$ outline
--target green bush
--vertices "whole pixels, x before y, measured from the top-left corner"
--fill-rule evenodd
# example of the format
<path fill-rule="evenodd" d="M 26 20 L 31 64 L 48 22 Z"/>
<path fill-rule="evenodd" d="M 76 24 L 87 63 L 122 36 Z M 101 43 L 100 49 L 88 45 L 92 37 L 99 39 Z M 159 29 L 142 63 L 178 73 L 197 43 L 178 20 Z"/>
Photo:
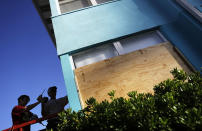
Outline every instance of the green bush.
<path fill-rule="evenodd" d="M 122 97 L 118 98 L 115 98 L 115 91 L 113 91 L 108 94 L 111 98 L 110 102 L 105 100 L 100 103 L 97 102 L 93 97 L 86 101 L 87 107 L 82 110 L 75 112 L 70 109 L 60 113 L 60 123 L 57 128 L 61 131 L 72 130 L 114 130 L 118 131 L 129 130 L 191 130 L 202 130 L 202 79 L 200 73 L 195 73 L 188 75 L 184 71 L 175 69 L 171 71 L 174 78 L 162 82 L 154 87 L 154 95 L 150 94 L 138 94 L 136 91 L 128 93 L 129 98 L 127 99 Z"/>

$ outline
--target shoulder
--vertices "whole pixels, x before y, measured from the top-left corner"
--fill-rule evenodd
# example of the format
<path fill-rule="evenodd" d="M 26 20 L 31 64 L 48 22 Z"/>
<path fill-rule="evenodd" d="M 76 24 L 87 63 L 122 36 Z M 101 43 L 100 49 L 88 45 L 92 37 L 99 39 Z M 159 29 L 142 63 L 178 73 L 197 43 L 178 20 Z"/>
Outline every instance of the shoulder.
<path fill-rule="evenodd" d="M 15 113 L 19 114 L 17 113 L 23 113 L 24 112 L 26 108 L 23 106 L 15 106 L 12 110 L 12 114 L 17 114 Z"/>
<path fill-rule="evenodd" d="M 26 107 L 17 105 L 17 107 L 16 105 L 13 109 L 13 111 L 18 110 L 22 110 L 26 109 Z"/>
<path fill-rule="evenodd" d="M 57 101 L 63 101 L 67 100 L 67 96 L 63 96 L 65 97 L 58 98 Z"/>
<path fill-rule="evenodd" d="M 61 105 L 66 104 L 67 104 L 68 98 L 67 100 L 67 96 L 63 96 L 65 97 L 58 98 L 57 101 L 57 102 L 63 104 Z"/>

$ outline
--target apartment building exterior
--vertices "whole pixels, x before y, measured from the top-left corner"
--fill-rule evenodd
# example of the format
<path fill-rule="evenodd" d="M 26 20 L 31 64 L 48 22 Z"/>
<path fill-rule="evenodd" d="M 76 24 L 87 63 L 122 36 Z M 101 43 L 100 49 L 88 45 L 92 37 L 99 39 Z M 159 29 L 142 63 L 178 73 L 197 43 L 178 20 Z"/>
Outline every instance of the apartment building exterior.
<path fill-rule="evenodd" d="M 153 86 L 158 83 L 171 77 L 169 71 L 174 68 L 178 68 L 183 69 L 188 72 L 199 70 L 202 66 L 202 19 L 201 0 L 112 0 L 33 0 L 34 3 L 56 47 L 58 56 L 60 58 L 70 106 L 73 110 L 77 111 L 85 107 L 85 101 L 90 97 L 95 97 L 99 102 L 108 98 L 107 93 L 112 90 L 116 90 L 116 95 L 126 97 L 128 92 L 135 90 L 141 93 L 153 93 Z"/>

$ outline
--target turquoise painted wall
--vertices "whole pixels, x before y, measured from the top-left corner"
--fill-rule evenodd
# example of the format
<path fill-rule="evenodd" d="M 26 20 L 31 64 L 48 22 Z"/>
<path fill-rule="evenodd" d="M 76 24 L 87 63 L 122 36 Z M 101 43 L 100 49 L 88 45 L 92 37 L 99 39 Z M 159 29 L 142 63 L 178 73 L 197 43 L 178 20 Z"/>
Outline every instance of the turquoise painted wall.
<path fill-rule="evenodd" d="M 56 37 L 58 55 L 61 55 L 79 49 L 93 45 L 101 42 L 106 41 L 124 36 L 155 27 L 169 23 L 176 19 L 181 10 L 175 6 L 171 0 L 154 0 L 119 0 L 100 5 L 83 9 L 53 17 L 52 19 L 55 33 Z"/>
<path fill-rule="evenodd" d="M 202 65 L 201 56 L 202 58 L 202 36 L 201 38 L 202 30 L 201 24 L 191 16 L 183 9 L 172 0 L 116 0 L 108 3 L 86 8 L 60 15 L 57 15 L 57 10 L 55 10 L 55 4 L 56 3 L 52 2 L 51 7 L 56 15 L 52 17 L 53 24 L 56 37 L 57 49 L 58 55 L 60 55 L 64 76 L 65 82 L 67 87 L 68 97 L 70 102 L 70 106 L 73 110 L 78 111 L 81 107 L 80 103 L 74 78 L 74 73 L 71 67 L 68 53 L 103 42 L 121 37 L 127 35 L 135 33 L 140 31 L 149 29 L 155 27 L 159 27 L 160 31 L 165 35 L 167 39 L 173 43 L 185 56 L 194 66 L 198 71 Z"/>
<path fill-rule="evenodd" d="M 81 106 L 77 90 L 75 81 L 73 69 L 72 69 L 69 55 L 67 54 L 65 55 L 60 56 L 62 67 L 64 78 L 67 90 L 68 97 L 70 108 L 71 106 L 72 110 L 77 111 L 81 109 Z"/>
<path fill-rule="evenodd" d="M 201 7 L 202 3 L 202 0 L 188 0 L 186 1 L 192 5 L 192 6 L 196 8 L 202 13 L 202 5 Z"/>
<path fill-rule="evenodd" d="M 202 5 L 202 0 L 187 0 L 187 2 L 188 2 L 194 6 L 195 7 Z"/>
<path fill-rule="evenodd" d="M 172 42 L 184 55 L 190 63 L 194 66 L 196 70 L 202 70 L 200 69 L 202 66 L 202 24 L 200 23 L 191 16 L 185 11 L 180 13 L 177 20 L 171 23 L 164 25 L 160 27 L 160 30 L 168 40 Z"/>

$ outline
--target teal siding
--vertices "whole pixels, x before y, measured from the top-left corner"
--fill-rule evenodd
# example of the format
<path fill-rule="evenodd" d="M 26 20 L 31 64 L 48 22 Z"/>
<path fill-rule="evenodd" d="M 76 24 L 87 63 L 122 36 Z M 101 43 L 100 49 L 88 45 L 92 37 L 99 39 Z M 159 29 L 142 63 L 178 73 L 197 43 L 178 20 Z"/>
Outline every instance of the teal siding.
<path fill-rule="evenodd" d="M 177 17 L 177 16 L 180 11 L 173 3 L 172 1 L 168 0 L 156 0 L 140 0 L 120 0 L 111 2 L 93 7 L 90 7 L 76 11 L 68 13 L 58 16 L 52 18 L 56 37 L 58 55 L 60 55 L 95 44 L 117 38 L 144 30 L 159 26 L 174 21 Z"/>
<path fill-rule="evenodd" d="M 202 0 L 187 0 L 187 3 L 188 1 L 191 5 L 192 3 L 192 6 L 196 7 L 202 5 Z"/>
<path fill-rule="evenodd" d="M 202 0 L 187 0 L 192 6 L 196 8 L 202 13 L 202 5 L 201 7 L 202 3 Z"/>
<path fill-rule="evenodd" d="M 79 98 L 77 91 L 77 87 L 76 86 L 74 77 L 74 73 L 71 67 L 69 56 L 67 53 L 66 55 L 64 55 L 60 56 L 62 67 L 64 78 L 67 90 L 68 100 L 69 98 L 69 104 L 72 109 L 72 110 L 77 111 L 81 109 L 81 106 Z"/>
<path fill-rule="evenodd" d="M 191 16 L 183 9 L 179 5 L 175 3 L 175 0 L 117 0 L 103 4 L 74 11 L 60 15 L 58 15 L 53 1 L 51 4 L 51 8 L 53 15 L 52 20 L 56 37 L 57 49 L 58 55 L 60 55 L 65 82 L 67 87 L 67 91 L 70 104 L 70 107 L 75 111 L 81 110 L 81 105 L 79 99 L 74 77 L 74 73 L 71 67 L 68 54 L 72 53 L 74 51 L 107 41 L 115 39 L 149 29 L 156 27 L 159 27 L 160 31 L 165 35 L 167 39 L 173 43 L 184 55 L 198 71 L 202 65 L 201 56 L 202 58 L 202 36 L 201 38 L 202 30 L 201 24 Z"/>
<path fill-rule="evenodd" d="M 202 25 L 191 16 L 185 12 L 184 12 L 179 15 L 178 19 L 174 22 L 160 27 L 160 31 L 165 35 L 167 39 L 173 43 L 184 55 L 188 60 L 195 68 L 197 70 L 201 70 L 202 64 Z"/>

